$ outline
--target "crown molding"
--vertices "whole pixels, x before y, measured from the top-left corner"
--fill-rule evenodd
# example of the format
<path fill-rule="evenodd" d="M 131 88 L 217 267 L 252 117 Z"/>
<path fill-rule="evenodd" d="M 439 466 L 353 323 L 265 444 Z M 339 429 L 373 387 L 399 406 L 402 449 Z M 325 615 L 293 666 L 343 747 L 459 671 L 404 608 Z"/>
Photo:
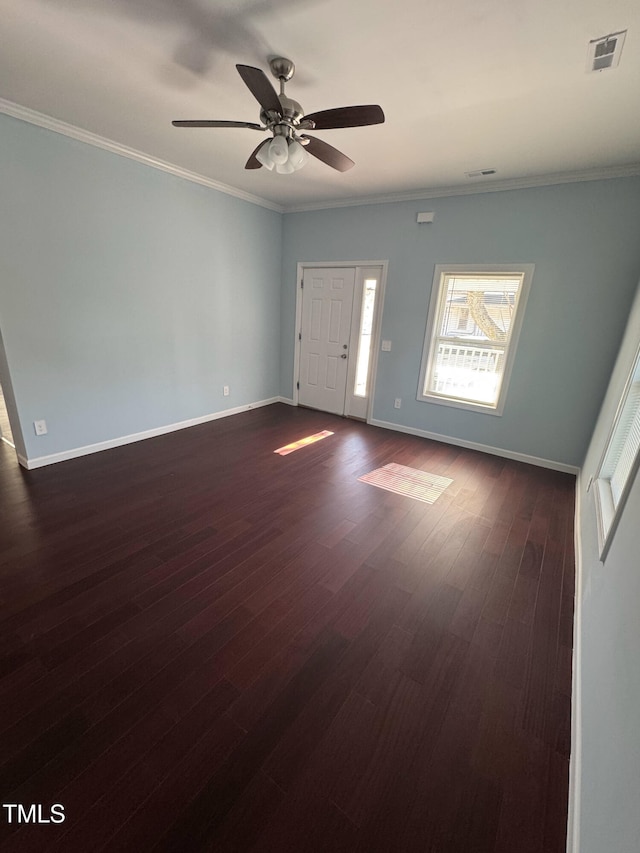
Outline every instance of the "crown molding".
<path fill-rule="evenodd" d="M 284 212 L 284 208 L 263 198 L 214 180 L 159 159 L 132 148 L 39 112 L 0 98 L 0 113 L 4 114 L 109 152 L 135 161 L 191 182 L 196 183 L 248 202 L 280 213 Z"/>
<path fill-rule="evenodd" d="M 551 186 L 561 184 L 640 176 L 640 162 L 622 166 L 616 166 L 562 173 L 555 173 L 525 178 L 520 178 L 461 186 L 447 186 L 407 192 L 382 194 L 374 196 L 356 197 L 346 199 L 288 205 L 284 206 L 284 213 L 293 213 L 347 207 L 451 197 Z"/>
<path fill-rule="evenodd" d="M 175 176 L 279 213 L 295 213 L 346 207 L 413 201 L 542 187 L 560 184 L 640 176 L 640 163 L 504 180 L 499 181 L 479 182 L 462 186 L 446 186 L 412 191 L 355 197 L 289 205 L 281 205 L 159 159 L 127 146 L 13 102 L 0 98 L 0 113 L 26 122 L 165 172 Z"/>

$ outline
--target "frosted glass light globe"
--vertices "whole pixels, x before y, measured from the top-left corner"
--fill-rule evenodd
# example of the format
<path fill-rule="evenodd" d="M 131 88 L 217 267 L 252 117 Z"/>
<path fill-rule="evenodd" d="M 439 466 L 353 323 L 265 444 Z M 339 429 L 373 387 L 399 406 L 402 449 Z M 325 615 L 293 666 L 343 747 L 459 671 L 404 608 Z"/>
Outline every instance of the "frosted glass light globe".
<path fill-rule="evenodd" d="M 271 160 L 277 165 L 282 165 L 286 163 L 288 159 L 288 147 L 287 140 L 282 136 L 275 136 L 268 147 Z"/>
<path fill-rule="evenodd" d="M 289 160 L 282 164 L 276 164 L 276 172 L 280 174 L 290 174 L 295 171 L 294 167 Z"/>
<path fill-rule="evenodd" d="M 296 171 L 304 166 L 309 157 L 308 153 L 298 141 L 294 140 L 289 145 L 289 161 Z"/>
<path fill-rule="evenodd" d="M 260 164 L 270 171 L 273 170 L 275 164 L 274 163 L 269 154 L 270 144 L 263 144 L 262 146 L 256 154 L 256 158 Z"/>

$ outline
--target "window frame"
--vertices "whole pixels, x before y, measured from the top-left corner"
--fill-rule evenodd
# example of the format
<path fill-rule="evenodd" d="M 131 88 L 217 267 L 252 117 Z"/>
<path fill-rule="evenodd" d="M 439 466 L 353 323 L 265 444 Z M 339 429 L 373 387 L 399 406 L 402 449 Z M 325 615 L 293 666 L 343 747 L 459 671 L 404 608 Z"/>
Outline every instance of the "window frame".
<path fill-rule="evenodd" d="M 597 530 L 600 560 L 604 563 L 637 473 L 640 467 L 640 445 L 637 449 L 616 505 L 611 486 L 611 478 L 604 475 L 604 469 L 609 466 L 608 456 L 619 440 L 618 432 L 628 399 L 633 387 L 637 382 L 635 375 L 640 369 L 640 345 L 638 345 L 625 382 L 597 469 L 589 484 L 588 490 L 593 486 L 594 500 L 596 511 Z M 636 401 L 636 410 L 640 408 L 640 404 Z"/>
<path fill-rule="evenodd" d="M 418 386 L 417 400 L 477 412 L 498 416 L 503 414 L 510 379 L 534 271 L 534 264 L 435 264 L 425 335 Z M 440 336 L 436 334 L 441 316 L 447 278 L 457 275 L 464 277 L 490 277 L 517 276 L 522 278 L 522 282 L 515 314 L 510 329 L 509 340 L 504 349 L 505 361 L 497 400 L 495 405 L 455 398 L 425 390 L 425 383 L 430 371 L 432 359 Z"/>

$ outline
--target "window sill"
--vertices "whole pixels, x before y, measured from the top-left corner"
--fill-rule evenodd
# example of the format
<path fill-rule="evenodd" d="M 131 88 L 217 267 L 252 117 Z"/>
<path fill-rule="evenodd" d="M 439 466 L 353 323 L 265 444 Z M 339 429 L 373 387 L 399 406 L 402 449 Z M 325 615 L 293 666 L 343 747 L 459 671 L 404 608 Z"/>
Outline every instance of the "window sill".
<path fill-rule="evenodd" d="M 422 395 L 418 394 L 417 401 L 436 404 L 495 416 L 502 416 L 504 405 L 493 406 L 488 404 L 484 404 L 436 395 Z"/>

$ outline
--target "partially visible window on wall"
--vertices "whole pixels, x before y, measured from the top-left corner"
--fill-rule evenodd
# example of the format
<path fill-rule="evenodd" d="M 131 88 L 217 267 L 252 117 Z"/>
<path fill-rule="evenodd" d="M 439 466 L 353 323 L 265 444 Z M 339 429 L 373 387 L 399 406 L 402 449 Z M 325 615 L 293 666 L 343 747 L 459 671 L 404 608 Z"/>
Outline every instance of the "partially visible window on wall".
<path fill-rule="evenodd" d="M 367 397 L 367 385 L 371 352 L 371 347 L 377 278 L 367 278 L 364 282 L 360 328 L 359 334 L 354 392 L 355 396 Z"/>
<path fill-rule="evenodd" d="M 502 413 L 516 345 L 534 265 L 522 265 L 515 267 L 468 267 L 436 266 L 422 362 L 418 399 L 494 414 Z"/>
<path fill-rule="evenodd" d="M 613 426 L 595 480 L 595 496 L 601 559 L 604 560 L 620 515 L 640 462 L 640 348 L 626 384 L 614 421 Z"/>

